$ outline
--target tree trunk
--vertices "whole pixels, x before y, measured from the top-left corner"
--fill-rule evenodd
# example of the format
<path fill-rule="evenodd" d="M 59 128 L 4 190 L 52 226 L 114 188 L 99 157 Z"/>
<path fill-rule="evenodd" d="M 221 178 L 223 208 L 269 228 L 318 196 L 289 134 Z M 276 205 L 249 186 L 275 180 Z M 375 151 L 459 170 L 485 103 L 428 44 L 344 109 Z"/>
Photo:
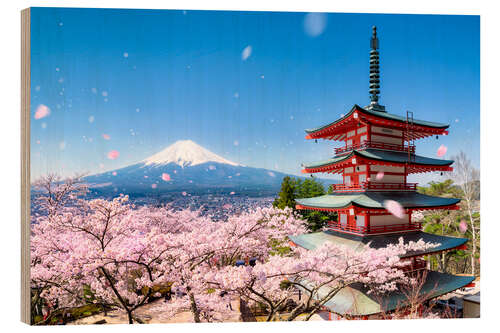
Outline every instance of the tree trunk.
<path fill-rule="evenodd" d="M 132 313 L 131 311 L 127 311 L 128 318 L 128 322 L 129 324 L 133 324 L 133 318 Z"/>
<path fill-rule="evenodd" d="M 199 310 L 197 307 L 195 299 L 193 294 L 189 292 L 189 296 L 191 304 L 191 311 L 193 314 L 194 321 L 197 323 L 201 323 Z"/>
<path fill-rule="evenodd" d="M 471 223 L 472 235 L 472 248 L 471 263 L 471 267 L 472 275 L 475 276 L 475 263 L 476 243 L 476 234 L 475 230 L 474 221 L 472 215 L 471 207 L 470 206 L 471 204 L 468 200 L 467 204 L 468 208 L 468 212 Z"/>
<path fill-rule="evenodd" d="M 300 304 L 296 306 L 290 314 L 290 315 L 287 320 L 289 321 L 293 321 L 295 319 L 302 313 L 303 306 L 304 305 Z"/>

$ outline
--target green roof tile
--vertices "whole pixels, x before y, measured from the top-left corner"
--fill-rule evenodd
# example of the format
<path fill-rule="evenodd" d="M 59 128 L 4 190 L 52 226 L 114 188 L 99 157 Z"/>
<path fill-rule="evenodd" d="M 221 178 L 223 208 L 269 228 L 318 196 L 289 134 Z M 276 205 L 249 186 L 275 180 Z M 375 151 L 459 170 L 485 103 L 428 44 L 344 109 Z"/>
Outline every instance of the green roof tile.
<path fill-rule="evenodd" d="M 294 236 L 288 236 L 291 241 L 305 249 L 312 250 L 327 242 L 348 247 L 361 252 L 368 243 L 373 248 L 382 248 L 392 244 L 397 244 L 402 237 L 405 244 L 411 241 L 416 242 L 421 239 L 426 242 L 438 244 L 438 246 L 425 251 L 407 253 L 402 257 L 407 257 L 442 251 L 455 248 L 464 244 L 469 240 L 466 238 L 461 238 L 437 235 L 428 233 L 421 231 L 416 231 L 393 234 L 371 235 L 358 235 L 348 234 L 330 230 Z"/>
<path fill-rule="evenodd" d="M 344 288 L 329 301 L 324 305 L 333 312 L 343 315 L 361 316 L 375 314 L 382 312 L 391 311 L 407 303 L 407 297 L 400 290 L 383 294 L 378 297 L 368 294 L 368 289 L 358 283 Z M 472 282 L 475 278 L 471 276 L 457 276 L 449 274 L 429 271 L 426 277 L 426 280 L 422 287 L 419 291 L 419 295 L 425 296 L 426 299 L 431 299 L 448 293 L 463 287 Z M 325 294 L 330 290 L 325 287 L 319 293 L 320 298 L 322 294 Z"/>
<path fill-rule="evenodd" d="M 367 208 L 384 208 L 384 201 L 389 200 L 397 201 L 403 208 L 413 208 L 436 207 L 447 206 L 457 204 L 461 200 L 454 198 L 446 198 L 430 196 L 414 192 L 393 191 L 381 192 L 373 192 L 372 191 L 349 194 L 329 194 L 312 198 L 296 199 L 297 204 L 309 207 L 324 208 L 342 208 L 352 205 Z"/>
<path fill-rule="evenodd" d="M 354 150 L 350 153 L 346 155 L 308 164 L 304 164 L 304 168 L 317 168 L 337 163 L 348 159 L 355 155 L 374 160 L 397 163 L 404 163 L 408 162 L 408 153 L 404 152 L 391 151 L 378 149 L 367 149 L 365 150 Z M 449 160 L 430 158 L 413 154 L 412 153 L 410 161 L 413 165 L 431 165 L 444 166 L 451 165 L 454 161 Z"/>

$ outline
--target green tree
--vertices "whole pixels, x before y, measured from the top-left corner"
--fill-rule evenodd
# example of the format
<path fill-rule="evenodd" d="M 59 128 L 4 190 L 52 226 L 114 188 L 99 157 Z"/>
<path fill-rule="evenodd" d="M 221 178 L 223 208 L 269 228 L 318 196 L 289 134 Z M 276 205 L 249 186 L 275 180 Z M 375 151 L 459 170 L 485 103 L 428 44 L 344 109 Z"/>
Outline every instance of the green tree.
<path fill-rule="evenodd" d="M 296 199 L 295 192 L 295 182 L 291 177 L 287 176 L 284 177 L 281 185 L 281 189 L 279 193 L 277 198 L 273 201 L 273 206 L 282 209 L 286 207 L 291 207 L 289 208 L 295 209 L 295 204 L 296 206 L 295 199 Z"/>
<path fill-rule="evenodd" d="M 280 208 L 290 207 L 295 210 L 296 203 L 295 199 L 300 198 L 308 198 L 320 196 L 325 194 L 324 185 L 313 177 L 305 179 L 294 178 L 287 176 L 283 180 L 280 191 L 277 198 L 273 201 L 273 206 Z M 309 230 L 313 232 L 320 230 L 325 226 L 329 220 L 336 219 L 336 214 L 309 210 L 301 210 L 300 213 L 307 221 Z"/>

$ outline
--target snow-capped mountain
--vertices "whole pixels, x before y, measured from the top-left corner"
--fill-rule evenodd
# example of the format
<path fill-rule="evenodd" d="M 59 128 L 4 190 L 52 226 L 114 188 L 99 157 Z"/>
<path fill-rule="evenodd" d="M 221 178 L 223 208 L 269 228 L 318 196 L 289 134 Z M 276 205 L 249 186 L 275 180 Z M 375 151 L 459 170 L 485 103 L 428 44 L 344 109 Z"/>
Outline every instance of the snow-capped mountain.
<path fill-rule="evenodd" d="M 93 191 L 102 193 L 107 192 L 115 192 L 133 195 L 140 195 L 154 193 L 176 192 L 201 193 L 228 193 L 235 192 L 243 194 L 267 195 L 279 191 L 281 181 L 286 174 L 265 169 L 244 166 L 226 159 L 204 148 L 190 140 L 183 140 L 175 143 L 161 151 L 137 163 L 118 169 L 86 177 L 85 179 L 90 185 Z"/>
<path fill-rule="evenodd" d="M 141 162 L 148 166 L 160 166 L 172 163 L 176 164 L 182 167 L 193 166 L 209 162 L 213 162 L 237 166 L 238 164 L 223 158 L 213 153 L 190 140 L 180 140 L 163 150 L 147 158 Z"/>

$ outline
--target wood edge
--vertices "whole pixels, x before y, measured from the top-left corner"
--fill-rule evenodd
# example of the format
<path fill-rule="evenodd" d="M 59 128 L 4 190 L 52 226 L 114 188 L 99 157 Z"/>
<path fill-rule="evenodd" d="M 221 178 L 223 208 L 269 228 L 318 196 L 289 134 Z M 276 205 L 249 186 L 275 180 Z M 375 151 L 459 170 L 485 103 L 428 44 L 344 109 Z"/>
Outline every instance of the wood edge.
<path fill-rule="evenodd" d="M 30 15 L 31 17 L 30 7 L 21 11 L 21 216 L 21 300 L 20 304 L 21 308 L 21 321 L 27 324 L 31 324 L 31 301 L 30 278 L 30 88 L 31 84 L 30 57 Z"/>

